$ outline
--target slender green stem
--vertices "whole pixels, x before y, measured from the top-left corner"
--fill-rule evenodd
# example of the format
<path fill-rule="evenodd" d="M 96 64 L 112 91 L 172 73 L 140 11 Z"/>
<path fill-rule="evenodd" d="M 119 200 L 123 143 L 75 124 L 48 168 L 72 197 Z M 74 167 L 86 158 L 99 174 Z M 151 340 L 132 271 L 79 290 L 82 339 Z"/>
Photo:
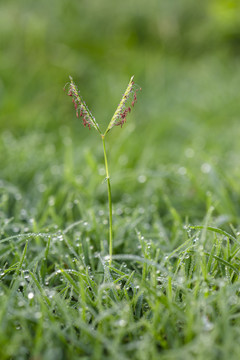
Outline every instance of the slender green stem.
<path fill-rule="evenodd" d="M 111 190 L 110 179 L 109 175 L 107 157 L 106 153 L 105 140 L 105 135 L 102 135 L 103 148 L 104 154 L 105 166 L 107 183 L 108 187 L 108 193 L 109 211 L 109 266 L 111 266 L 112 260 L 113 245 L 112 242 L 112 207 Z"/>

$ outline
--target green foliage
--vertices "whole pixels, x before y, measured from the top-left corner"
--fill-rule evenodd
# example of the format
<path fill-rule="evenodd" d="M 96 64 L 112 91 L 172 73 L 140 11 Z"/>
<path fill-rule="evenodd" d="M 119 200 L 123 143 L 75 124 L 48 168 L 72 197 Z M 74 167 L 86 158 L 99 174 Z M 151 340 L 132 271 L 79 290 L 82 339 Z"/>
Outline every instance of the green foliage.
<path fill-rule="evenodd" d="M 53 233 L 26 233 L 1 240 L 1 261 L 6 265 L 1 271 L 1 316 L 0 351 L 1 359 L 39 357 L 46 359 L 56 358 L 63 359 L 91 358 L 138 359 L 144 357 L 157 359 L 160 352 L 165 359 L 192 357 L 201 358 L 207 354 L 208 358 L 226 357 L 229 352 L 236 358 L 239 348 L 237 339 L 239 334 L 239 267 L 240 263 L 238 235 L 229 235 L 219 229 L 208 228 L 206 221 L 212 221 L 209 212 L 202 230 L 187 228 L 181 231 L 182 244 L 172 252 L 166 251 L 169 247 L 165 239 L 157 234 L 151 239 L 144 237 L 141 233 L 137 233 L 139 245 L 132 256 L 130 241 L 136 243 L 136 236 L 128 237 L 128 241 L 124 244 L 124 254 L 114 255 L 113 265 L 109 268 L 101 251 L 98 239 L 99 227 L 94 228 L 90 223 L 78 222 L 61 231 Z M 232 350 L 232 340 L 236 344 Z"/>
<path fill-rule="evenodd" d="M 239 3 L 235 1 L 154 1 L 146 3 L 142 0 L 129 2 L 44 0 L 19 2 L 13 0 L 0 4 L 1 55 L 0 62 L 0 130 L 0 358 L 4 360 L 43 359 L 177 359 L 239 359 L 239 217 L 240 213 L 239 118 L 240 111 L 239 92 L 240 75 L 239 60 Z M 112 184 L 114 252 L 112 266 L 108 267 L 107 212 L 104 158 L 93 131 L 84 131 L 81 122 L 71 113 L 62 89 L 70 73 L 84 92 L 84 98 L 100 123 L 107 127 L 129 75 L 133 74 L 143 89 L 141 99 L 124 131 L 113 131 L 108 139 L 109 163 Z"/>

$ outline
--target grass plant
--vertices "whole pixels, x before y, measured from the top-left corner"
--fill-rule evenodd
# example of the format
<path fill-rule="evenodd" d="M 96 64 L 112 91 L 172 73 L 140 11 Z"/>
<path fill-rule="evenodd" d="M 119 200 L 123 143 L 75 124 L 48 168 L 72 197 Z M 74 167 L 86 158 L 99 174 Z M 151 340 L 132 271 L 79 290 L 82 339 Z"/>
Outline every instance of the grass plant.
<path fill-rule="evenodd" d="M 160 360 L 239 360 L 240 310 L 240 189 L 239 185 L 240 169 L 239 85 L 240 81 L 239 40 L 239 2 L 214 0 L 197 2 L 156 0 L 150 3 L 143 0 L 122 2 L 98 1 L 0 1 L 1 56 L 0 61 L 0 336 L 0 360 Z M 76 120 L 74 112 L 69 115 L 69 104 L 64 98 L 61 87 L 69 73 L 79 76 L 79 83 L 84 84 L 84 95 L 101 122 L 101 132 L 83 131 L 81 122 Z M 103 131 L 108 127 L 104 120 L 111 117 L 127 76 L 134 72 L 145 93 L 131 115 L 133 119 L 122 131 L 112 130 L 110 136 Z M 106 144 L 107 159 L 111 172 L 112 233 L 114 238 L 111 265 L 109 260 L 107 184 L 101 181 L 106 175 L 102 140 L 96 141 L 103 133 Z M 88 129 L 90 114 L 84 119 L 78 115 Z"/>
<path fill-rule="evenodd" d="M 240 242 L 238 213 L 240 195 L 238 183 L 239 173 L 237 152 L 239 148 L 237 124 L 232 120 L 232 128 L 225 129 L 220 115 L 225 111 L 237 114 L 239 109 L 232 92 L 227 92 L 230 80 L 235 81 L 230 72 L 225 78 L 218 77 L 209 61 L 208 72 L 226 93 L 225 102 L 214 97 L 212 86 L 202 84 L 199 75 L 181 63 L 170 69 L 166 76 L 174 73 L 174 79 L 169 83 L 168 98 L 181 98 L 181 104 L 175 103 L 170 107 L 167 103 L 162 103 L 162 111 L 169 114 L 171 121 L 155 120 L 147 127 L 140 119 L 137 132 L 133 122 L 117 134 L 114 130 L 108 138 L 111 149 L 108 155 L 112 170 L 111 180 L 114 187 L 112 197 L 114 222 L 113 227 L 114 238 L 112 260 L 109 265 L 109 243 L 105 241 L 108 210 L 104 186 L 100 180 L 106 170 L 101 166 L 104 157 L 93 133 L 88 131 L 88 137 L 80 132 L 75 117 L 70 125 L 51 132 L 30 130 L 20 137 L 6 129 L 1 136 L 0 231 L 0 360 L 130 359 L 188 359 L 238 359 L 240 350 L 239 341 L 240 316 L 239 295 Z M 216 105 L 209 121 L 205 123 L 205 111 L 199 122 L 193 117 L 191 125 L 187 119 L 179 124 L 173 121 L 179 112 L 184 120 L 185 114 L 192 113 L 192 104 L 200 98 L 196 93 L 189 94 L 190 99 L 186 100 L 179 69 L 196 87 L 203 86 L 205 96 L 202 100 L 207 107 L 209 99 Z M 216 133 L 221 142 L 214 142 Z M 140 109 L 144 96 L 135 113 Z M 179 136 L 179 127 L 183 133 Z"/>
<path fill-rule="evenodd" d="M 127 87 L 117 108 L 105 131 L 106 132 L 102 132 L 99 126 L 94 117 L 89 110 L 86 104 L 82 98 L 79 91 L 73 81 L 72 77 L 70 77 L 70 84 L 66 84 L 69 86 L 68 94 L 72 99 L 76 112 L 76 116 L 82 118 L 84 127 L 88 126 L 89 130 L 93 127 L 99 134 L 102 139 L 104 158 L 106 177 L 108 192 L 109 221 L 109 267 L 112 263 L 113 244 L 112 205 L 112 201 L 111 186 L 108 165 L 107 155 L 106 151 L 105 138 L 109 131 L 115 126 L 122 126 L 126 122 L 126 118 L 128 114 L 134 106 L 137 100 L 137 92 L 139 89 L 135 86 L 133 79 L 135 78 L 132 76 Z"/>

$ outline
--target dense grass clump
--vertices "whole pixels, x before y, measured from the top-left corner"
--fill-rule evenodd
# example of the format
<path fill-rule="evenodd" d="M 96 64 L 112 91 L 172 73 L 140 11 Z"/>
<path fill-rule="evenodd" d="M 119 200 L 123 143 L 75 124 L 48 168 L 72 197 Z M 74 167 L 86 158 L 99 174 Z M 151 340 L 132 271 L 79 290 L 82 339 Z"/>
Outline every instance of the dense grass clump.
<path fill-rule="evenodd" d="M 157 233 L 147 237 L 138 232 L 126 241 L 121 254 L 113 256 L 113 266 L 109 267 L 104 255 L 106 244 L 98 238 L 98 228 L 88 222 L 79 221 L 62 230 L 45 233 L 29 233 L 14 235 L 1 240 L 1 261 L 3 265 L 1 272 L 1 318 L 0 351 L 1 359 L 17 358 L 70 359 L 86 358 L 143 359 L 157 359 L 160 353 L 164 359 L 204 358 L 226 358 L 230 351 L 236 359 L 239 352 L 238 340 L 240 320 L 239 313 L 239 256 L 240 244 L 238 234 L 231 234 L 206 225 L 210 219 L 211 208 L 203 226 L 193 228 L 186 226 L 181 230 L 182 245 L 172 251 L 163 236 Z M 135 251 L 126 243 L 134 241 Z"/>
<path fill-rule="evenodd" d="M 22 2 L 13 0 L 0 3 L 1 56 L 0 61 L 0 336 L 0 360 L 6 360 L 127 359 L 146 360 L 239 359 L 240 311 L 239 291 L 240 247 L 240 157 L 239 41 L 240 37 L 239 6 L 238 1 L 205 0 L 200 2 L 155 0 L 147 3 L 142 0 L 111 2 L 107 0 L 75 1 L 58 0 L 37 2 L 32 0 Z M 83 129 L 82 122 L 88 127 L 91 118 L 76 118 L 62 89 L 70 73 L 102 128 L 106 130 L 131 73 L 144 89 L 125 127 L 126 111 L 118 111 L 113 123 L 120 126 L 107 135 L 106 144 L 112 189 L 112 226 L 113 244 L 111 265 L 109 260 L 107 183 L 101 142 L 96 131 Z M 82 109 L 82 101 L 76 105 Z"/>

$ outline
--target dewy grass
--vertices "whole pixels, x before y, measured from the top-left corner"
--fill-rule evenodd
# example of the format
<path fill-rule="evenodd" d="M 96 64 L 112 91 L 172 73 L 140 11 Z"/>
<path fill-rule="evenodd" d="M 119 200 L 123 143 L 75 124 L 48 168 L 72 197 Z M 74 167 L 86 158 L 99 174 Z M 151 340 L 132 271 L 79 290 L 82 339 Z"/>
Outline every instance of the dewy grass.
<path fill-rule="evenodd" d="M 105 167 L 106 176 L 108 191 L 109 215 L 109 265 L 110 267 L 112 262 L 113 246 L 113 239 L 112 216 L 112 207 L 111 186 L 109 173 L 107 156 L 105 142 L 105 138 L 108 132 L 115 126 L 122 126 L 126 122 L 126 118 L 128 114 L 134 106 L 134 105 L 137 100 L 137 91 L 139 90 L 135 85 L 133 79 L 134 77 L 132 76 L 119 104 L 114 114 L 105 131 L 106 132 L 101 131 L 100 127 L 91 113 L 86 104 L 82 98 L 79 91 L 73 80 L 70 76 L 70 83 L 67 84 L 68 88 L 68 95 L 72 97 L 72 101 L 74 105 L 76 112 L 76 116 L 82 118 L 83 123 L 84 127 L 88 126 L 89 130 L 93 127 L 98 132 L 102 139 Z"/>

